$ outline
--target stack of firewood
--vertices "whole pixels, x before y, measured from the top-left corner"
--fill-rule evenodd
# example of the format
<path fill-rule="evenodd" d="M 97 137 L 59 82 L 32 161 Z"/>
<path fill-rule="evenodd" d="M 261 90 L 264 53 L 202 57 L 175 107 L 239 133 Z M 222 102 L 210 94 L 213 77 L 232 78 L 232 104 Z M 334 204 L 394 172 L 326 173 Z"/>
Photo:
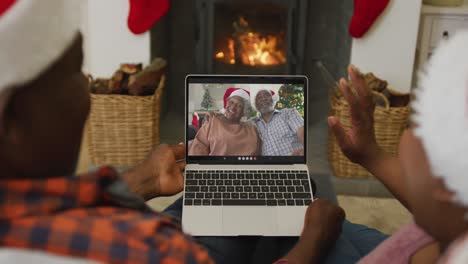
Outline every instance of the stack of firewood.
<path fill-rule="evenodd" d="M 99 78 L 93 79 L 90 76 L 90 92 L 96 94 L 117 94 L 141 96 L 149 95 L 153 95 L 161 78 L 165 73 L 167 62 L 161 58 L 155 58 L 147 67 L 143 68 L 142 64 L 131 64 L 129 63 L 121 64 L 119 68 L 110 79 L 104 78 Z"/>

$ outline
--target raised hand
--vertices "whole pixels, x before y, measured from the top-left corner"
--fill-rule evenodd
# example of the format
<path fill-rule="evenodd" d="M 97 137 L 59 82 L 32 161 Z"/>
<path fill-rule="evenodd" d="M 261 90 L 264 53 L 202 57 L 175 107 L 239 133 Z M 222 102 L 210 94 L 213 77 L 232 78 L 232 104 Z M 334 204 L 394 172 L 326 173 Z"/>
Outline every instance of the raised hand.
<path fill-rule="evenodd" d="M 351 129 L 346 131 L 337 117 L 331 115 L 328 119 L 329 126 L 332 130 L 336 138 L 337 142 L 345 156 L 351 161 L 362 165 L 380 150 L 376 142 L 374 127 L 374 117 L 375 103 L 372 92 L 367 86 L 362 74 L 355 66 L 350 65 L 348 70 L 352 85 L 343 78 L 340 80 L 339 87 L 350 107 L 351 125 Z"/>

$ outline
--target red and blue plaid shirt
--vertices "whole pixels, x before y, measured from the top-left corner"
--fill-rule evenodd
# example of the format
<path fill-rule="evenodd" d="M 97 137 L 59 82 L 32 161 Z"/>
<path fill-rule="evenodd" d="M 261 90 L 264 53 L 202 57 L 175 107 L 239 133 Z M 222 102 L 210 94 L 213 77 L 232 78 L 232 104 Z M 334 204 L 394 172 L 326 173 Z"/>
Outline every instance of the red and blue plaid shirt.
<path fill-rule="evenodd" d="M 183 234 L 179 224 L 167 217 L 149 210 L 140 199 L 122 191 L 126 185 L 118 179 L 116 172 L 109 168 L 102 168 L 98 172 L 77 177 L 62 177 L 42 179 L 16 179 L 0 180 L 0 246 L 41 250 L 56 254 L 80 257 L 107 263 L 213 263 L 207 253 L 190 237 Z"/>

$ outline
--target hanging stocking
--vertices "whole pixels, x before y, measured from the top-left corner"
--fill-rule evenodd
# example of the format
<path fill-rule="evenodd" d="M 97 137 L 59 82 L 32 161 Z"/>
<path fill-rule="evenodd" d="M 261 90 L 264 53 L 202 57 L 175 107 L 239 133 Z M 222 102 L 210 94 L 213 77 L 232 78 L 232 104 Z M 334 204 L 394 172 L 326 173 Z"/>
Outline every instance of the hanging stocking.
<path fill-rule="evenodd" d="M 169 0 L 129 0 L 130 4 L 130 7 L 128 19 L 128 27 L 132 33 L 136 34 L 140 34 L 145 32 L 149 30 L 153 25 L 156 22 L 168 11 L 169 7 Z"/>
<path fill-rule="evenodd" d="M 367 32 L 387 6 L 390 0 L 354 0 L 354 12 L 349 27 L 349 31 L 352 36 L 356 38 L 360 38 Z"/>

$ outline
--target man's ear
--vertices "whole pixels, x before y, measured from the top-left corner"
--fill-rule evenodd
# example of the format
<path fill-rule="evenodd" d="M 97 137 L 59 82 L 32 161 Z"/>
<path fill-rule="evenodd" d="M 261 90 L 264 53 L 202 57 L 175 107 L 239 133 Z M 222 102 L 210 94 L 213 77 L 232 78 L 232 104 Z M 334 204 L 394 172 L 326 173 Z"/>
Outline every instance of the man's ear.
<path fill-rule="evenodd" d="M 452 203 L 453 201 L 454 194 L 452 191 L 448 190 L 443 180 L 444 179 L 433 177 L 432 181 L 433 181 L 434 188 L 432 194 L 433 198 L 437 201 L 445 203 Z"/>

